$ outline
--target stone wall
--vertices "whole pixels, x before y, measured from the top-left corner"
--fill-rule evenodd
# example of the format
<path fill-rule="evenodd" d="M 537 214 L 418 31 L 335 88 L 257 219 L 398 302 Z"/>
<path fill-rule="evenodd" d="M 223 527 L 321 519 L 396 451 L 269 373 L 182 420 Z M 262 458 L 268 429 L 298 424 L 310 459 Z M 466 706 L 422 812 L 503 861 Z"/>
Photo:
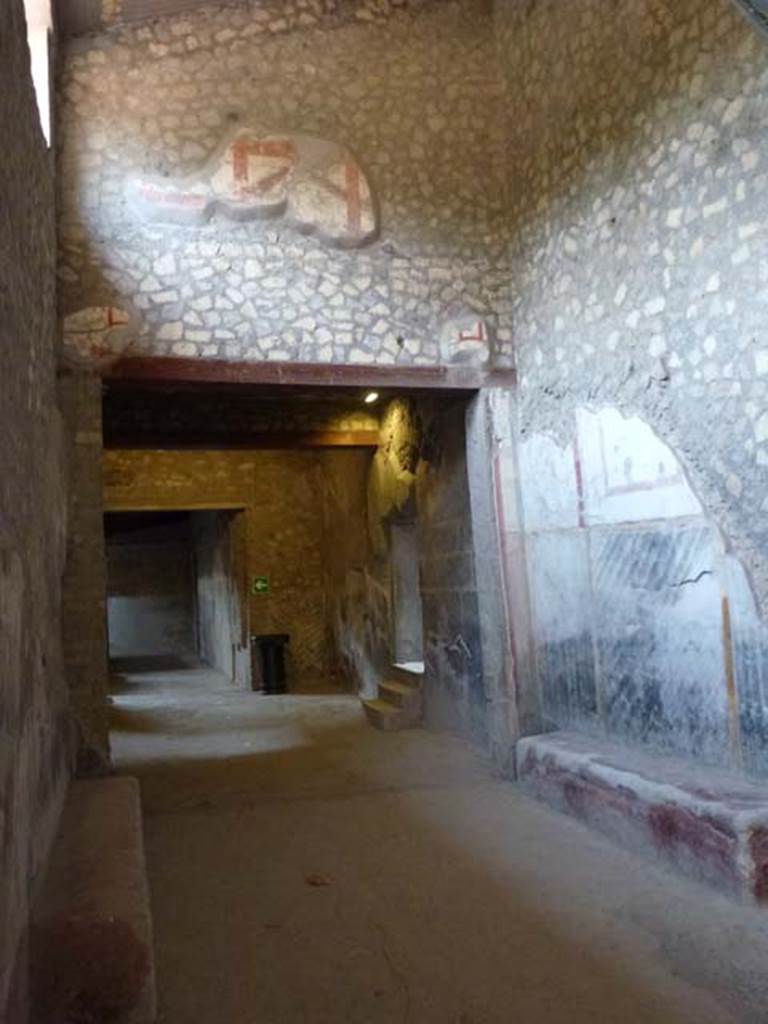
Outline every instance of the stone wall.
<path fill-rule="evenodd" d="M 765 42 L 727 2 L 620 1 L 608 18 L 599 3 L 580 0 L 565 11 L 550 0 L 531 6 L 510 1 L 498 3 L 501 56 L 515 104 L 509 111 L 514 237 L 512 275 L 523 431 L 547 430 L 562 440 L 571 439 L 576 405 L 611 405 L 644 418 L 680 454 L 697 492 L 747 562 L 761 597 L 768 592 L 768 546 L 762 524 L 768 485 L 767 356 L 761 335 L 765 322 L 765 269 L 761 260 L 768 203 L 768 150 L 764 137 L 766 91 Z"/>
<path fill-rule="evenodd" d="M 114 310 L 93 327 L 97 350 L 180 357 L 402 364 L 439 362 L 441 330 L 446 320 L 463 313 L 487 318 L 500 363 L 509 359 L 508 297 L 505 288 L 505 192 L 502 83 L 494 57 L 492 28 L 484 0 L 406 3 L 352 0 L 306 7 L 245 0 L 238 4 L 203 9 L 70 41 L 60 79 L 62 205 L 60 262 L 61 302 L 65 316 L 92 307 Z M 197 172 L 232 132 L 246 127 L 261 134 L 314 136 L 344 146 L 355 155 L 372 187 L 380 226 L 376 240 L 352 251 L 334 248 L 277 220 L 232 221 L 219 212 L 208 223 L 193 226 L 153 223 L 130 203 L 132 182 L 149 173 L 161 182 Z M 110 333 L 107 321 L 124 318 L 129 326 Z"/>
<path fill-rule="evenodd" d="M 71 760 L 72 739 L 62 667 L 60 625 L 61 578 L 65 554 L 65 505 L 62 473 L 63 453 L 55 383 L 55 233 L 52 165 L 39 124 L 30 71 L 22 1 L 9 0 L 0 6 L 0 116 L 6 148 L 0 167 L 0 422 L 3 436 L 0 479 L 0 671 L 3 698 L 0 710 L 0 1019 L 24 1021 L 24 945 L 30 905 L 58 819 Z"/>
<path fill-rule="evenodd" d="M 425 452 L 429 458 L 422 464 L 416 487 L 416 498 L 421 556 L 421 589 L 423 605 L 426 717 L 428 724 L 459 730 L 486 745 L 489 733 L 488 700 L 485 683 L 468 473 L 465 425 L 466 403 L 460 401 L 433 411 Z"/>
<path fill-rule="evenodd" d="M 63 587 L 63 613 L 62 634 L 65 672 L 78 732 L 78 775 L 100 774 L 109 768 L 109 726 L 106 700 L 108 680 L 107 648 L 106 563 L 103 518 L 101 380 L 94 375 L 77 371 L 60 374 L 59 395 L 65 426 L 67 481 L 67 543 Z"/>
<path fill-rule="evenodd" d="M 768 504 L 768 361 L 765 348 L 766 276 L 764 249 L 768 195 L 765 42 L 724 0 L 620 0 L 608 11 L 596 0 L 526 3 L 502 0 L 496 5 L 499 51 L 510 93 L 508 125 L 512 237 L 510 279 L 519 381 L 520 475 L 511 460 L 507 503 L 513 506 L 516 487 L 523 494 L 523 518 L 511 541 L 527 547 L 534 615 L 533 629 L 545 724 L 572 724 L 590 718 L 630 739 L 760 771 L 766 767 L 766 637 L 740 566 L 726 555 L 736 553 L 748 571 L 755 597 L 763 609 L 768 595 L 768 548 L 764 514 Z M 566 558 L 562 530 L 574 546 Z"/>

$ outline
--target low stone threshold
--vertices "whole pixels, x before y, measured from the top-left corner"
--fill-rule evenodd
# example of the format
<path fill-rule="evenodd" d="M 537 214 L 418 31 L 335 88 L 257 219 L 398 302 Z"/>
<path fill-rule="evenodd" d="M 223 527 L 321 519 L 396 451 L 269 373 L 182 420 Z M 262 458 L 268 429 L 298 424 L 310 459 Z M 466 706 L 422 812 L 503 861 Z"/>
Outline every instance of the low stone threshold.
<path fill-rule="evenodd" d="M 573 732 L 559 732 L 522 739 L 517 745 L 517 767 L 520 784 L 534 797 L 577 818 L 633 851 L 653 854 L 679 872 L 710 885 L 731 898 L 751 904 L 768 905 L 768 787 L 731 772 L 690 764 L 682 760 L 635 751 L 619 744 Z"/>
<path fill-rule="evenodd" d="M 139 786 L 137 780 L 126 776 L 71 782 L 45 879 L 35 909 L 31 962 L 32 1024 L 62 1024 L 66 1021 L 112 1021 L 118 1024 L 153 1024 L 157 1020 L 151 911 L 145 864 Z"/>

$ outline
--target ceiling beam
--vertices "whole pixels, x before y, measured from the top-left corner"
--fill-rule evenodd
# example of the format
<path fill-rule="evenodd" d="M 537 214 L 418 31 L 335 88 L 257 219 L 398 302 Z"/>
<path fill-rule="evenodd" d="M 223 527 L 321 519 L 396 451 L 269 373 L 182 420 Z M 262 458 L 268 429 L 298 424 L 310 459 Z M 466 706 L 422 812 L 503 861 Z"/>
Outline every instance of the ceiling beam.
<path fill-rule="evenodd" d="M 104 371 L 104 378 L 107 383 L 114 382 L 139 384 L 144 386 L 185 384 L 202 386 L 211 385 L 238 387 L 277 385 L 345 389 L 391 389 L 414 391 L 474 392 L 483 387 L 514 387 L 516 380 L 515 370 L 508 368 L 487 370 L 475 367 L 449 366 L 400 366 L 275 362 L 237 362 L 203 359 L 180 359 L 161 357 L 131 357 L 120 360 Z"/>
<path fill-rule="evenodd" d="M 176 433 L 165 431 L 144 437 L 139 433 L 105 434 L 104 447 L 108 450 L 181 450 L 185 449 L 213 451 L 235 449 L 247 450 L 268 449 L 361 448 L 376 448 L 379 440 L 378 431 L 373 430 L 273 432 L 267 431 L 247 434 L 234 434 L 219 438 L 201 434 L 196 436 L 182 431 Z"/>

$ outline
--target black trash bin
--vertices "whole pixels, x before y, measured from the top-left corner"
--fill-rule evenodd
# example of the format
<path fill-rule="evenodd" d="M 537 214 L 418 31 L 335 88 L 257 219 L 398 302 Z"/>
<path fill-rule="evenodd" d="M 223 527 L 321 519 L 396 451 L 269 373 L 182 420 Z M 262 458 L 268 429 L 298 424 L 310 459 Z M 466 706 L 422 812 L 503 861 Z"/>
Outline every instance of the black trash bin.
<path fill-rule="evenodd" d="M 261 690 L 267 694 L 280 694 L 286 691 L 285 645 L 289 643 L 290 637 L 286 634 L 251 635 L 251 645 L 254 689 L 259 689 L 258 684 L 259 677 L 262 683 Z"/>

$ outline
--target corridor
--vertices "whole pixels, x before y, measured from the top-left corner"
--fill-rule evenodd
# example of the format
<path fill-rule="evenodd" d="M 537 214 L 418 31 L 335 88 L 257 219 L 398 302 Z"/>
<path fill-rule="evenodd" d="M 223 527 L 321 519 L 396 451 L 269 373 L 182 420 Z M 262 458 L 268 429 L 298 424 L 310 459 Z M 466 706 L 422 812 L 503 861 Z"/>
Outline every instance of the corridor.
<path fill-rule="evenodd" d="M 487 762 L 462 740 L 417 729 L 388 735 L 366 727 L 358 699 L 345 694 L 319 693 L 266 697 L 233 688 L 215 671 L 168 659 L 121 667 L 113 704 L 113 748 L 117 770 L 140 779 L 145 817 L 145 844 L 154 913 L 160 1019 L 164 1024 L 492 1024 L 508 1021 L 580 1024 L 747 1024 L 765 1021 L 764 965 L 768 956 L 768 925 L 764 916 L 726 902 L 711 891 L 657 869 L 519 794 L 513 783 L 492 777 Z"/>
<path fill-rule="evenodd" d="M 768 1024 L 768 0 L 0 0 L 0 430 L 0 1024 Z"/>

